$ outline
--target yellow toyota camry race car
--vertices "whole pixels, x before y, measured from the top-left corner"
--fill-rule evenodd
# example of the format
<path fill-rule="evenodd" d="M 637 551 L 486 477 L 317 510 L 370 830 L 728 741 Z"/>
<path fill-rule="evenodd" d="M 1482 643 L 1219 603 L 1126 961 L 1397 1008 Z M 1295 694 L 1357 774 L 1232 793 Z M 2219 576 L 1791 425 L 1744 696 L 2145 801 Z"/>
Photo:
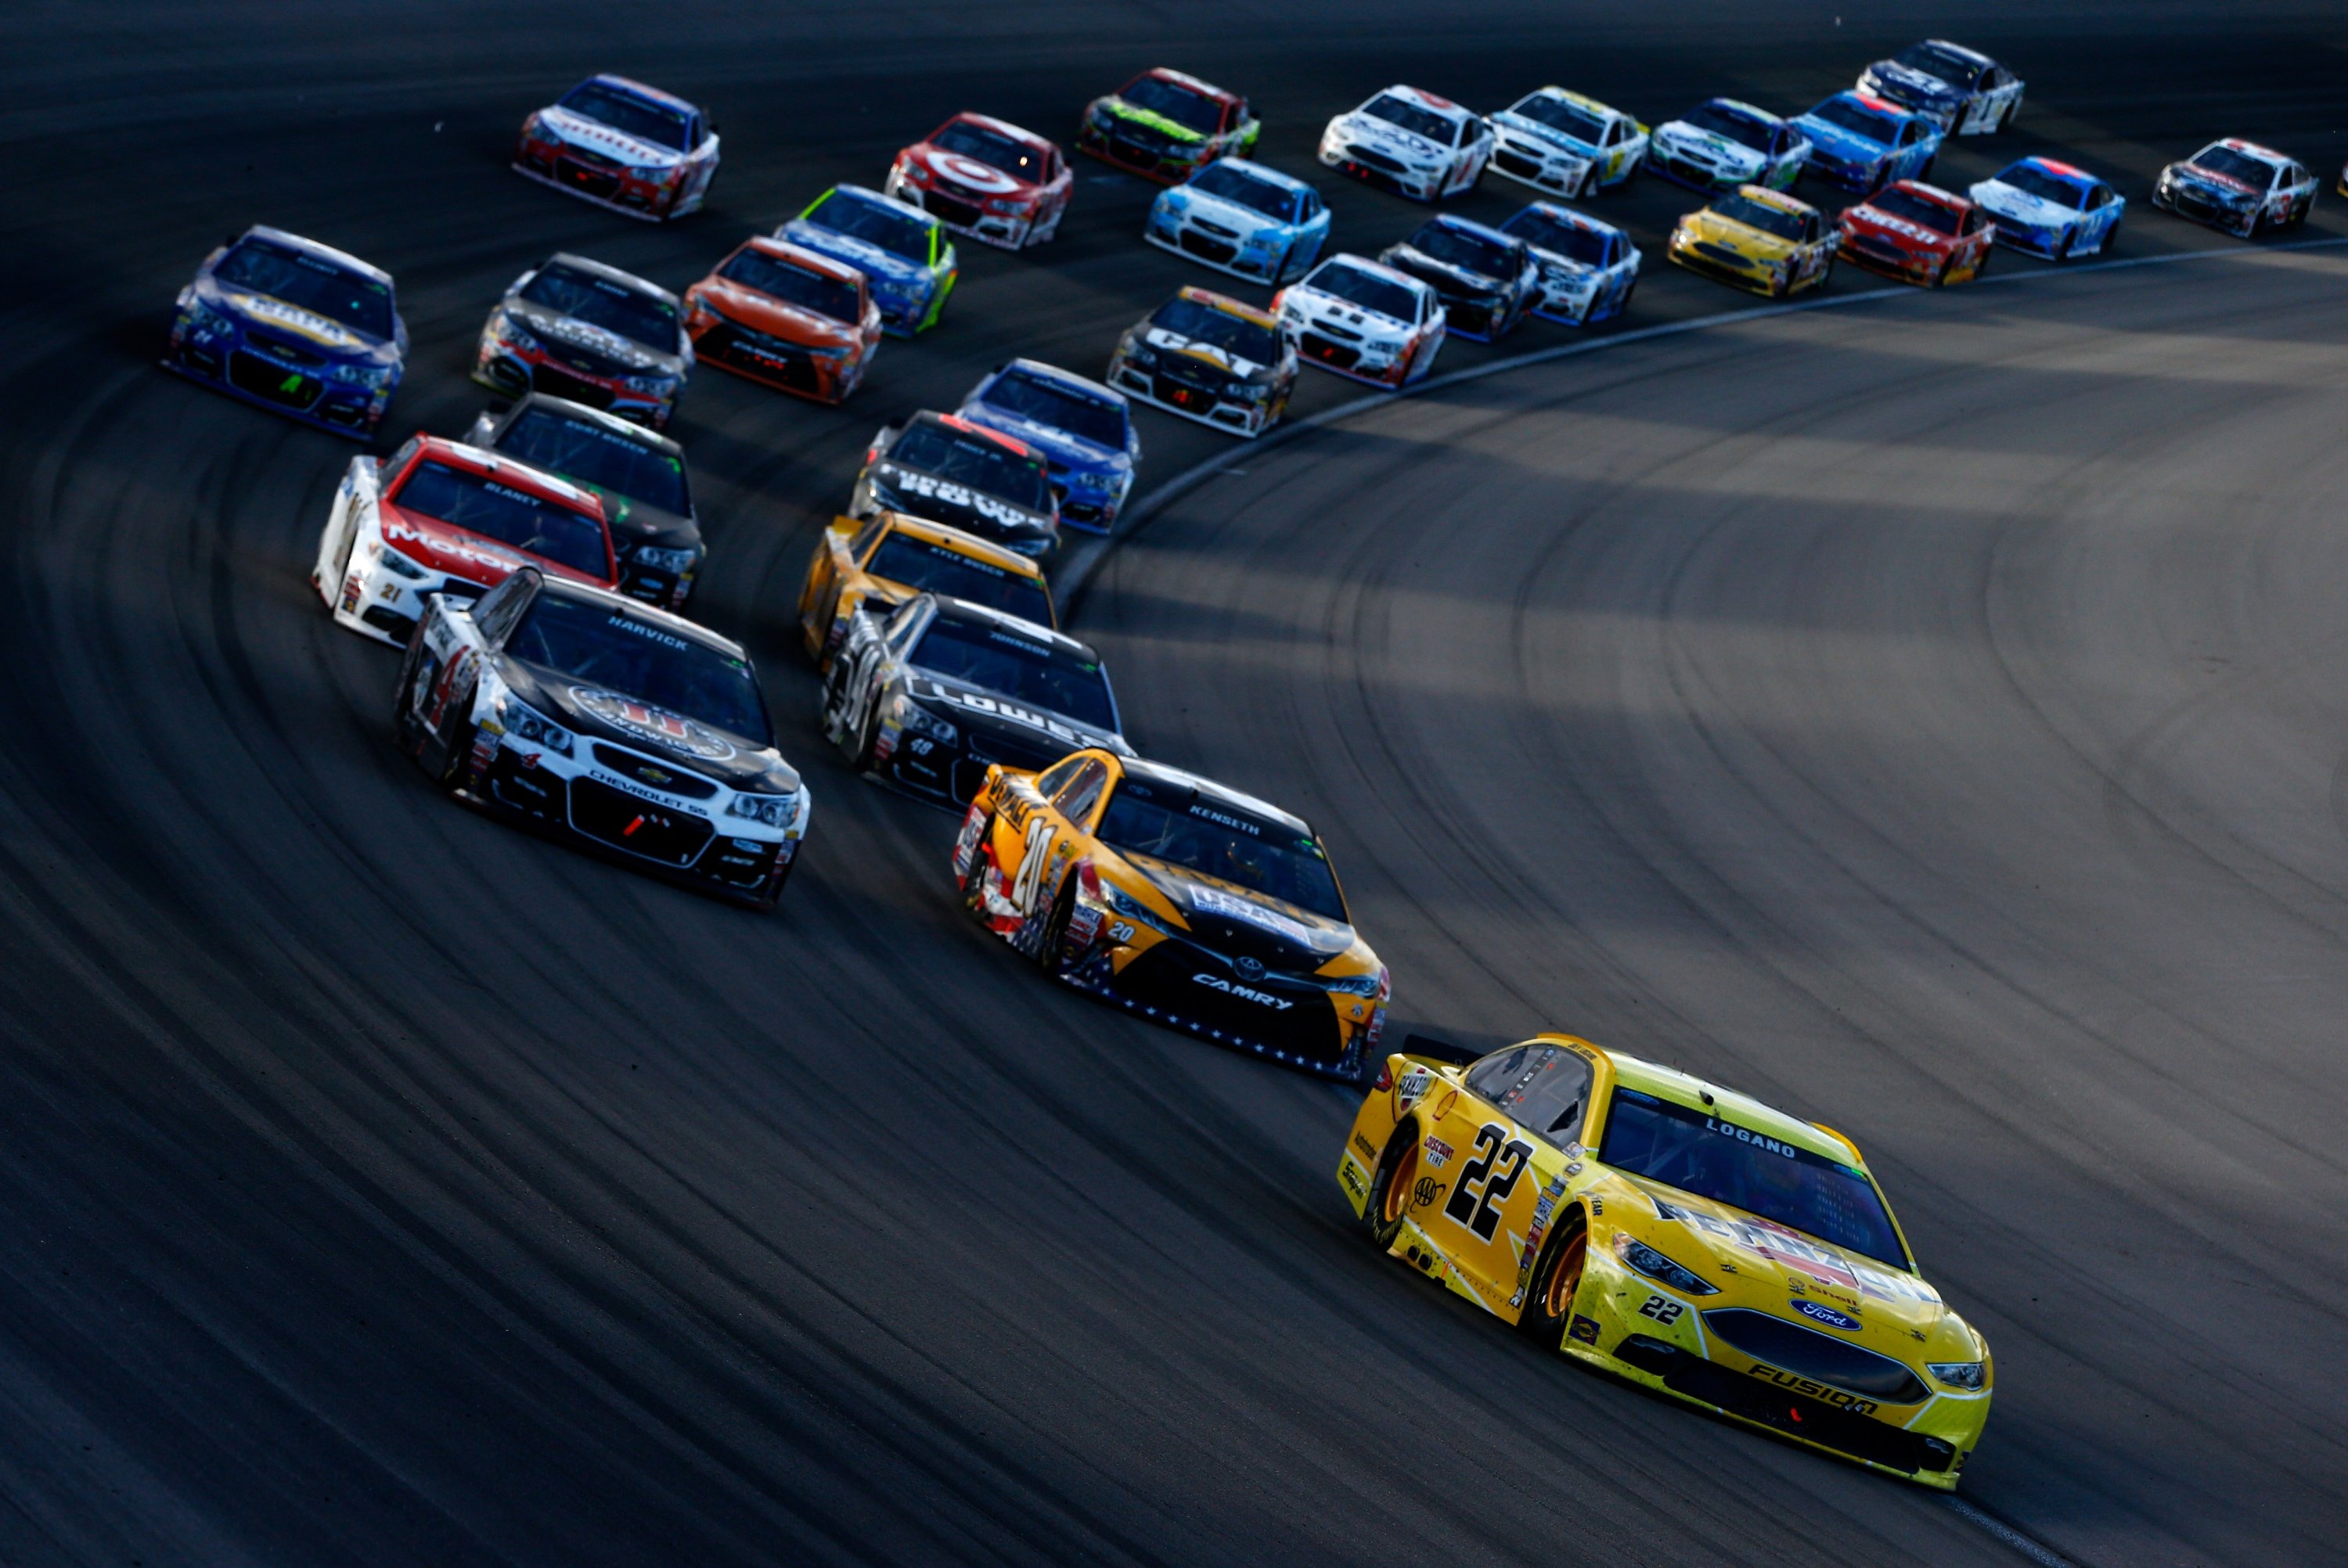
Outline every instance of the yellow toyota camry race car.
<path fill-rule="evenodd" d="M 1669 241 L 1668 253 L 1673 262 L 1733 286 L 1782 300 L 1825 284 L 1830 273 L 1839 232 L 1818 209 L 1784 193 L 1747 184 L 1679 220 Z"/>
<path fill-rule="evenodd" d="M 1169 766 L 1087 748 L 1035 774 L 993 766 L 968 813 L 953 853 L 953 872 L 968 907 L 991 929 L 1066 983 L 1153 1020 L 1302 1068 L 1358 1082 L 1375 1061 L 1390 989 L 1387 971 L 1355 932 L 1322 844 L 1303 821 L 1262 801 Z"/>
<path fill-rule="evenodd" d="M 866 521 L 839 516 L 827 531 L 811 556 L 798 610 L 806 650 L 819 670 L 826 670 L 845 639 L 858 608 L 870 604 L 877 616 L 925 591 L 949 595 L 1056 630 L 1058 624 L 1043 569 L 1027 558 L 961 530 L 901 513 L 883 511 Z"/>
<path fill-rule="evenodd" d="M 1952 1490 L 1985 1425 L 1993 1385 L 1988 1346 L 1918 1274 L 1901 1232 L 1857 1147 L 1840 1134 L 1678 1071 L 1564 1035 L 1546 1034 L 1461 1065 L 1411 1050 L 1390 1057 L 1358 1112 L 1337 1175 L 1375 1245 L 1568 1356 L 1750 1425 L 1941 1490 Z"/>

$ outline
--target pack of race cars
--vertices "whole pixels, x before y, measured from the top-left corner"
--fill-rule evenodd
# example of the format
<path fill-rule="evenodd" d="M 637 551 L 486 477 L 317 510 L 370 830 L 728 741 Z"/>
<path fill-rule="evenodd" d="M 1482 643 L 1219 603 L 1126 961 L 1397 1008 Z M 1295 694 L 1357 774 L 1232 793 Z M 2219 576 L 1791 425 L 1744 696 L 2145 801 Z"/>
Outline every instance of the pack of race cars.
<path fill-rule="evenodd" d="M 1025 357 L 997 365 L 952 411 L 921 410 L 883 426 L 808 568 L 797 610 L 802 644 L 822 675 L 821 729 L 861 773 L 964 814 L 951 875 L 973 917 L 1063 982 L 1167 1025 L 1347 1081 L 1375 1081 L 1338 1174 L 1377 1245 L 1568 1354 L 1736 1419 L 1933 1486 L 1952 1487 L 1987 1418 L 1987 1348 L 1922 1282 L 1858 1149 L 1838 1134 L 1663 1068 L 1554 1035 L 1467 1064 L 1425 1050 L 1380 1058 L 1392 978 L 1358 933 L 1319 835 L 1278 804 L 1137 755 L 1098 655 L 1060 628 L 1045 569 L 1066 528 L 1108 532 L 1129 504 L 1142 452 L 1136 402 L 1246 438 L 1278 425 L 1303 364 L 1388 390 L 1427 378 L 1448 335 L 1496 341 L 1532 316 L 1584 326 L 1624 313 L 1643 261 L 1626 232 L 1573 206 L 1651 171 L 1703 197 L 1669 236 L 1673 264 L 1776 300 L 1822 287 L 1837 260 L 1930 287 L 1977 278 L 1996 244 L 2056 261 L 2106 251 L 2127 203 L 2110 183 L 2067 162 L 2026 156 L 1961 194 L 1927 182 L 1947 138 L 1999 132 L 2022 107 L 2023 82 L 1985 55 L 1932 39 L 1869 67 L 1854 86 L 1793 117 L 1715 97 L 1654 128 L 1592 97 L 1544 86 L 1490 116 L 1400 83 L 1327 122 L 1318 161 L 1401 197 L 1434 204 L 1497 174 L 1538 197 L 1497 226 L 1439 211 L 1374 255 L 1331 250 L 1332 212 L 1313 184 L 1252 159 L 1262 127 L 1246 97 L 1172 69 L 1148 69 L 1082 109 L 1076 149 L 1158 184 L 1144 241 L 1273 292 L 1267 306 L 1186 286 L 1119 336 L 1098 379 Z M 472 374 L 501 398 L 459 442 L 425 434 L 348 463 L 322 528 L 311 582 L 336 624 L 405 651 L 393 691 L 396 743 L 447 791 L 478 808 L 717 897 L 772 907 L 806 842 L 811 794 L 780 753 L 757 675 L 741 646 L 684 619 L 707 557 L 681 446 L 663 434 L 699 364 L 828 405 L 854 395 L 883 344 L 937 328 L 960 275 L 957 239 L 1014 251 L 1054 240 L 1076 188 L 1071 160 L 1047 136 L 962 111 L 895 155 L 880 186 L 834 185 L 769 232 L 748 235 L 681 293 L 582 255 L 558 251 L 509 284 L 480 328 Z M 319 242 L 259 225 L 212 251 L 177 302 L 165 366 L 325 430 L 374 436 L 405 372 L 408 341 L 388 272 Z M 719 166 L 719 137 L 702 108 L 626 77 L 598 75 L 525 118 L 511 164 L 524 177 L 637 220 L 669 222 L 702 209 Z M 2302 163 L 2250 141 L 2223 139 L 2160 171 L 2154 206 L 2244 237 L 2304 221 L 2318 182 Z M 1834 216 L 1791 193 L 1806 179 L 1856 198 Z"/>

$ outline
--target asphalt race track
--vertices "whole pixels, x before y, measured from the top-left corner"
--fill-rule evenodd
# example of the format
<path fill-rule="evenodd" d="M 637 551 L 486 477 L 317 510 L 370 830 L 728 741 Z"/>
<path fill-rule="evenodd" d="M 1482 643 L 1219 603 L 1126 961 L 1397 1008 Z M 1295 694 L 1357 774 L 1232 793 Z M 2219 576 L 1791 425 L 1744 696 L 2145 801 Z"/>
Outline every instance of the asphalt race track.
<path fill-rule="evenodd" d="M 1513 5 L 1426 22 L 1399 3 L 1115 9 L 1029 2 L 987 7 L 20 6 L 6 14 L 0 386 L 0 1562 L 28 1564 L 892 1562 L 2302 1563 L 2347 1560 L 2348 1192 L 2338 1040 L 2348 1009 L 2347 243 L 2334 179 L 2348 144 L 2337 11 L 2013 5 L 1837 16 L 1828 5 L 1618 15 Z M 1062 240 L 1024 258 L 976 250 L 938 333 L 889 344 L 845 413 L 700 372 L 679 420 L 715 545 L 699 613 L 757 651 L 786 747 L 818 792 L 811 848 L 775 917 L 719 907 L 452 808 L 390 746 L 392 653 L 333 630 L 303 578 L 349 446 L 155 370 L 170 298 L 221 235 L 268 220 L 392 268 L 416 346 L 392 425 L 460 433 L 486 395 L 463 378 L 474 332 L 507 279 L 566 247 L 683 287 L 733 244 L 969 106 L 1068 138 L 1086 98 L 1162 61 L 1251 93 L 1271 162 L 1306 174 L 1321 122 L 1398 78 L 1489 108 L 1554 79 L 1660 121 L 1716 92 L 1794 112 L 1926 31 L 1988 48 L 2030 82 L 2018 127 L 1945 154 L 1935 179 L 1960 187 L 2030 149 L 2086 161 L 2130 197 L 2114 268 L 2063 273 L 2001 251 L 1983 284 L 1926 295 L 1839 271 L 1824 306 L 1644 339 L 1443 388 L 1249 451 L 1143 519 L 1090 577 L 1076 621 L 1107 656 L 1138 745 L 1303 810 L 1330 839 L 1361 926 L 1397 975 L 1395 1025 L 1486 1043 L 1558 1026 L 1699 1071 L 1846 1129 L 1870 1152 L 1930 1276 L 1996 1347 L 1997 1410 L 1956 1505 L 1581 1374 L 1367 1251 L 1332 1175 L 1353 1094 L 1135 1022 L 1049 987 L 959 917 L 943 864 L 953 820 L 858 782 L 821 743 L 789 621 L 802 565 L 873 429 L 1024 352 L 1097 374 L 1118 330 L 1196 272 L 1137 239 L 1149 188 L 1087 164 Z M 520 116 L 594 68 L 624 68 L 713 108 L 726 150 L 709 213 L 651 230 L 525 183 L 504 167 Z M 2280 144 L 2327 180 L 2305 234 L 2244 246 L 2149 210 L 2152 170 L 2220 133 Z M 1628 331 L 1744 307 L 1660 255 L 1684 194 L 1652 180 L 1596 203 L 1648 252 Z M 1403 238 L 1420 210 L 1322 173 L 1346 250 Z M 1145 411 L 1145 487 L 1229 451 L 1224 438 Z M 1447 346 L 1446 372 L 1577 341 L 1538 322 L 1495 349 Z M 1462 210 L 1502 216 L 1531 193 L 1491 179 Z M 1298 416 L 1355 395 L 1309 372 Z"/>

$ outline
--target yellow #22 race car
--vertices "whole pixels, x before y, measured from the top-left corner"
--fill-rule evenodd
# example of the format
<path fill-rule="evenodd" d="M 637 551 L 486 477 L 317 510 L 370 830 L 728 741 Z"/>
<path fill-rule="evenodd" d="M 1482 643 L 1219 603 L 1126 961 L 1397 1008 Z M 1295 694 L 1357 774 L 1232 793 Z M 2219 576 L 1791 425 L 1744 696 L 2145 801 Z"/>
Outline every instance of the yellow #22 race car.
<path fill-rule="evenodd" d="M 901 513 L 882 511 L 868 521 L 838 517 L 812 553 L 799 600 L 799 620 L 805 648 L 820 671 L 828 669 L 859 609 L 869 607 L 879 616 L 925 591 L 944 594 L 1057 630 L 1055 610 L 1043 569 L 1025 557 L 964 531 Z"/>
<path fill-rule="evenodd" d="M 1993 1385 L 1987 1345 L 1917 1273 L 1902 1235 L 1857 1148 L 1839 1134 L 1686 1074 L 1553 1033 L 1505 1049 L 1463 1067 L 1413 1054 L 1394 1055 L 1360 1109 L 1337 1174 L 1377 1245 L 1570 1357 L 1743 1422 L 1934 1488 L 1952 1491 L 1985 1424 Z"/>
<path fill-rule="evenodd" d="M 1304 822 L 1258 799 L 1172 768 L 1102 750 L 1082 750 L 1035 775 L 993 766 L 966 818 L 953 854 L 953 871 L 969 908 L 991 929 L 1066 983 L 1160 1022 L 1323 1074 L 1362 1082 L 1382 1030 L 1389 990 L 1388 972 L 1355 933 L 1323 846 Z"/>
<path fill-rule="evenodd" d="M 1829 277 L 1840 232 L 1816 208 L 1783 193 L 1747 184 L 1681 218 L 1669 240 L 1668 255 L 1673 262 L 1735 287 L 1779 300 L 1822 286 Z"/>

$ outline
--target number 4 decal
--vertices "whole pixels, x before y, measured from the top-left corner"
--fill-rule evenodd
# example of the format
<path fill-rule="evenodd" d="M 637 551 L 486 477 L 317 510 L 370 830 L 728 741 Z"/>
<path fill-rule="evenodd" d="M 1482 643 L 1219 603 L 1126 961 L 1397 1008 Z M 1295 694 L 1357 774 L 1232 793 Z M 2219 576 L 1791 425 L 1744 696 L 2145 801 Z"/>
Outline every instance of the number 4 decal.
<path fill-rule="evenodd" d="M 1465 1165 L 1444 1210 L 1446 1217 L 1468 1228 L 1482 1241 L 1490 1242 L 1498 1227 L 1501 1209 L 1524 1173 L 1532 1150 L 1529 1143 L 1508 1140 L 1504 1123 L 1487 1123 L 1479 1129 L 1475 1139 L 1478 1155 Z"/>

